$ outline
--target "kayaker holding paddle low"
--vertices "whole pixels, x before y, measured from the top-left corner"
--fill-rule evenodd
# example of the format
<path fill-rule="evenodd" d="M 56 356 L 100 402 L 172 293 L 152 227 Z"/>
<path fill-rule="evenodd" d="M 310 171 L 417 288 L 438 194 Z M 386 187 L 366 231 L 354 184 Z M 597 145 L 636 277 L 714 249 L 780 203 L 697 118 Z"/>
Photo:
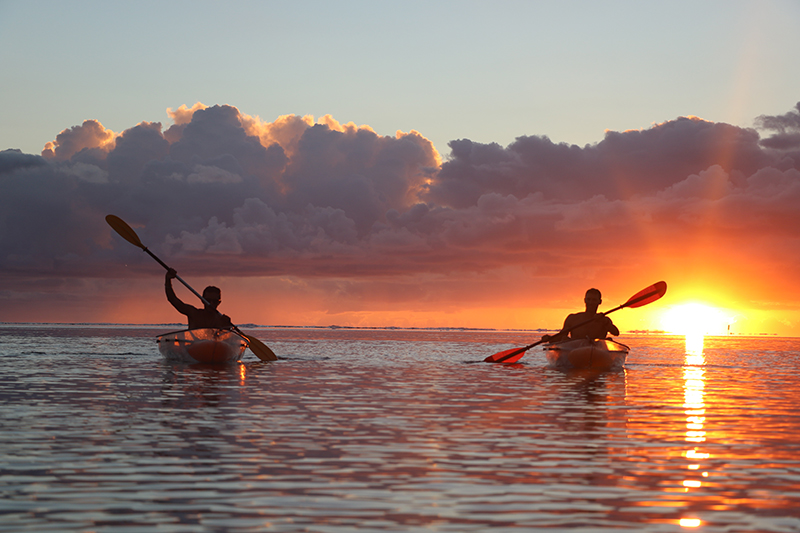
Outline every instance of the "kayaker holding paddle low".
<path fill-rule="evenodd" d="M 586 291 L 584 300 L 586 311 L 570 314 L 565 320 L 562 330 L 554 335 L 543 335 L 542 340 L 546 342 L 554 342 L 565 340 L 568 336 L 572 339 L 604 339 L 609 334 L 617 336 L 621 333 L 613 323 L 612 320 L 603 313 L 598 313 L 597 309 L 602 302 L 601 292 L 594 287 Z"/>
<path fill-rule="evenodd" d="M 209 286 L 204 289 L 202 296 L 206 303 L 203 309 L 199 309 L 180 300 L 175 293 L 172 286 L 172 280 L 178 276 L 176 272 L 173 268 L 168 268 L 165 279 L 165 290 L 168 301 L 174 306 L 176 310 L 188 318 L 188 328 L 193 329 L 206 328 L 229 329 L 234 328 L 229 317 L 220 313 L 217 308 L 221 302 L 221 292 L 219 288 L 213 286 Z"/>
<path fill-rule="evenodd" d="M 623 353 L 614 349 L 608 350 L 609 342 L 612 346 L 619 344 L 612 340 L 595 341 L 595 339 L 604 339 L 607 334 L 619 335 L 619 329 L 608 319 L 607 315 L 620 309 L 641 307 L 659 299 L 666 293 L 667 285 L 665 281 L 659 281 L 637 293 L 623 304 L 603 313 L 597 313 L 597 308 L 602 301 L 600 291 L 596 289 L 589 289 L 585 296 L 586 312 L 568 315 L 562 330 L 555 335 L 544 335 L 541 340 L 523 347 L 513 348 L 499 352 L 487 357 L 484 362 L 513 364 L 517 362 L 528 350 L 543 343 L 566 340 L 568 334 L 572 333 L 573 342 L 568 340 L 565 344 L 585 342 L 586 337 L 590 338 L 589 345 L 602 344 L 606 345 L 605 351 L 610 354 Z M 610 362 L 619 361 L 618 357 L 614 356 Z M 549 362 L 551 349 L 547 349 Z M 627 348 L 621 345 L 624 349 L 624 354 L 627 354 Z M 586 330 L 582 326 L 589 326 Z"/>

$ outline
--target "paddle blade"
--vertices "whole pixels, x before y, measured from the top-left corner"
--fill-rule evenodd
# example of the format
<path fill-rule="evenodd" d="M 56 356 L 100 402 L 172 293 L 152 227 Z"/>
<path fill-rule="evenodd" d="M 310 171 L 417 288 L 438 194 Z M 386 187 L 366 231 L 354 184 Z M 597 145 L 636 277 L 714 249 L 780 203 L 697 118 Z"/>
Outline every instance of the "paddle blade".
<path fill-rule="evenodd" d="M 530 347 L 524 347 L 520 348 L 514 348 L 491 355 L 484 359 L 484 362 L 503 363 L 515 363 L 522 357 L 529 348 Z"/>
<path fill-rule="evenodd" d="M 248 340 L 250 349 L 257 357 L 263 361 L 276 361 L 278 358 L 271 349 L 257 338 L 243 334 Z"/>
<path fill-rule="evenodd" d="M 119 235 L 132 244 L 140 248 L 145 249 L 145 248 L 135 231 L 125 222 L 115 215 L 107 215 L 105 218 L 107 222 Z"/>
<path fill-rule="evenodd" d="M 665 281 L 660 281 L 644 289 L 633 296 L 624 304 L 621 307 L 637 308 L 653 302 L 663 297 L 667 289 L 667 285 Z"/>

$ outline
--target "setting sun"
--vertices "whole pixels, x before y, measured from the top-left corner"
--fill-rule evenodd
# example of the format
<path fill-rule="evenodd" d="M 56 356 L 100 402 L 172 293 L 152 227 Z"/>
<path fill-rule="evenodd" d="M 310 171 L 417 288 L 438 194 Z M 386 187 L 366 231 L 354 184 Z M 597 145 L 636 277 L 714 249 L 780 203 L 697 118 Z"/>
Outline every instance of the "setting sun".
<path fill-rule="evenodd" d="M 669 333 L 685 335 L 723 335 L 728 333 L 733 318 L 723 310 L 703 303 L 690 302 L 673 306 L 665 311 L 661 319 L 661 327 Z"/>

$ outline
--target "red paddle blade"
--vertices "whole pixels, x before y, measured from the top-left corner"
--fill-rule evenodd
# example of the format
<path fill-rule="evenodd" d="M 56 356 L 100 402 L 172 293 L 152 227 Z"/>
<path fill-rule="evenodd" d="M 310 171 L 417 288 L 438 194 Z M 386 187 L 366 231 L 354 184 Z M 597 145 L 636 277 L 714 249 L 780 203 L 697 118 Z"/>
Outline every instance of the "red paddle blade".
<path fill-rule="evenodd" d="M 491 355 L 484 359 L 484 362 L 505 363 L 514 363 L 522 357 L 529 348 L 530 347 L 524 347 L 520 348 L 514 348 Z"/>
<path fill-rule="evenodd" d="M 667 289 L 667 285 L 665 281 L 660 281 L 644 289 L 633 296 L 624 304 L 621 307 L 637 308 L 646 305 L 663 297 Z"/>

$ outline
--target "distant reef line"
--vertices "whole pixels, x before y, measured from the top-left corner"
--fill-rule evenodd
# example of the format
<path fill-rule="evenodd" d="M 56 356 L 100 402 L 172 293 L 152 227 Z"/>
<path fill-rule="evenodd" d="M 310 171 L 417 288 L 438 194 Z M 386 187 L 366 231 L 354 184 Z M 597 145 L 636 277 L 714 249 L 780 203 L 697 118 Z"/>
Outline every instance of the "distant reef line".
<path fill-rule="evenodd" d="M 336 330 L 418 330 L 445 331 L 449 330 L 458 331 L 509 331 L 532 332 L 551 332 L 558 331 L 558 329 L 539 328 L 535 329 L 519 329 L 452 327 L 447 326 L 437 327 L 411 327 L 389 326 L 353 326 L 329 325 L 325 326 L 315 325 L 268 325 L 248 323 L 238 324 L 238 328 L 277 329 L 313 329 Z M 88 327 L 124 327 L 128 328 L 167 327 L 186 327 L 185 323 L 151 323 L 145 324 L 125 323 L 45 322 L 0 322 L 0 326 L 11 326 Z"/>
<path fill-rule="evenodd" d="M 560 331 L 555 328 L 532 328 L 528 329 L 516 328 L 482 328 L 445 326 L 437 327 L 412 327 L 390 326 L 354 326 L 330 325 L 325 326 L 315 325 L 267 325 L 247 323 L 237 325 L 241 328 L 258 329 L 295 329 L 318 330 L 391 330 L 414 331 L 458 331 L 491 332 L 517 332 L 550 333 Z M 0 326 L 27 326 L 50 327 L 114 327 L 137 328 L 185 328 L 185 323 L 160 323 L 138 324 L 131 323 L 61 322 L 0 322 Z M 630 330 L 622 333 L 638 335 L 670 335 L 665 330 Z"/>

